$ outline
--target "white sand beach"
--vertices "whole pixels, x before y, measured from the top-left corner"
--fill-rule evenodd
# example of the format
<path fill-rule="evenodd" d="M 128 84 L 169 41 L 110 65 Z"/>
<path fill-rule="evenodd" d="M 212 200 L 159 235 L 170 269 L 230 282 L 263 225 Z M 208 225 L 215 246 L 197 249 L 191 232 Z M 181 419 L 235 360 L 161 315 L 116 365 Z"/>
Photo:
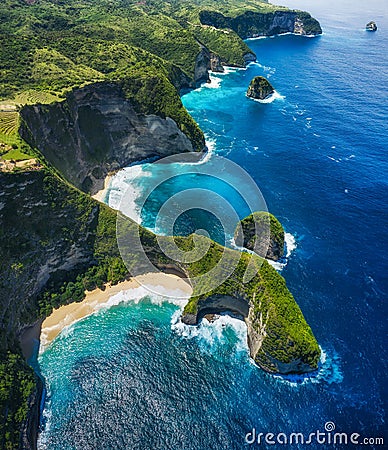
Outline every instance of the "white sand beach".
<path fill-rule="evenodd" d="M 105 305 L 109 306 L 109 299 L 113 296 L 122 292 L 138 288 L 142 286 L 152 292 L 163 296 L 163 292 L 180 292 L 179 296 L 189 298 L 193 290 L 188 282 L 176 275 L 159 273 L 150 273 L 132 278 L 113 286 L 107 285 L 104 290 L 98 289 L 91 291 L 86 291 L 86 296 L 83 301 L 62 306 L 54 310 L 51 315 L 46 318 L 41 325 L 40 342 L 40 351 L 42 351 L 57 337 L 64 328 L 69 326 L 83 318 L 92 314 Z"/>

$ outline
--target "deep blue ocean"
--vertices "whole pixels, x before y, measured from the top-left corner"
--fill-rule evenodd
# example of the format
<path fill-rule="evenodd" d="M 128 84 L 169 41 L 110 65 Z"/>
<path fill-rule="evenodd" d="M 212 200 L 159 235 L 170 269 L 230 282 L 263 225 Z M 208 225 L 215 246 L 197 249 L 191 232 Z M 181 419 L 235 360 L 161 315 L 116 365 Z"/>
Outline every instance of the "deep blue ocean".
<path fill-rule="evenodd" d="M 180 306 L 136 291 L 111 308 L 105 308 L 65 330 L 39 357 L 39 365 L 48 389 L 39 446 L 43 449 L 56 450 L 84 449 L 207 450 L 257 448 L 344 448 L 338 444 L 285 445 L 249 444 L 243 440 L 248 432 L 281 433 L 325 431 L 325 424 L 332 421 L 337 432 L 357 433 L 363 438 L 384 436 L 387 443 L 387 338 L 388 260 L 387 256 L 388 140 L 388 6 L 384 0 L 366 2 L 289 0 L 281 3 L 309 11 L 320 21 L 325 34 L 314 39 L 287 35 L 247 42 L 256 53 L 258 62 L 243 70 L 230 70 L 224 75 L 212 74 L 212 83 L 182 96 L 183 103 L 202 128 L 212 150 L 204 164 L 209 164 L 216 155 L 226 157 L 247 171 L 260 188 L 268 209 L 280 219 L 294 247 L 282 272 L 288 286 L 300 306 L 323 351 L 320 370 L 313 378 L 303 381 L 273 377 L 257 367 L 249 360 L 244 322 L 226 316 L 211 324 L 204 321 L 197 329 L 179 324 Z M 148 164 L 121 172 L 114 178 L 106 201 L 116 207 L 123 185 L 131 187 L 133 207 L 149 182 L 160 175 L 160 169 Z M 136 218 L 153 230 L 152 216 L 155 208 L 173 193 L 191 188 L 192 176 L 165 186 Z M 251 79 L 257 75 L 267 76 L 279 95 L 270 103 L 263 104 L 247 99 L 245 93 Z M 197 229 L 218 226 L 198 212 L 180 224 Z M 368 20 L 376 20 L 379 30 L 373 34 L 363 30 Z M 184 173 L 183 164 L 164 168 L 177 176 Z M 243 217 L 245 210 L 236 203 L 237 215 Z"/>

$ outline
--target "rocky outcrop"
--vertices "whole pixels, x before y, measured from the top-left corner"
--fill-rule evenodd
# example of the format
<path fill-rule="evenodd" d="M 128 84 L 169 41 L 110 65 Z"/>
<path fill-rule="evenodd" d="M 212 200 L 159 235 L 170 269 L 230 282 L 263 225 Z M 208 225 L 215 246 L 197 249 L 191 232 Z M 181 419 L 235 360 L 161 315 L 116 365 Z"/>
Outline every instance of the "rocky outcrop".
<path fill-rule="evenodd" d="M 22 423 L 21 430 L 21 438 L 20 447 L 24 450 L 37 450 L 37 439 L 39 430 L 40 420 L 40 414 L 41 400 L 44 388 L 42 380 L 36 375 L 35 376 L 36 384 L 32 394 L 28 400 L 28 412 L 26 420 Z"/>
<path fill-rule="evenodd" d="M 309 351 L 297 349 L 298 345 L 290 336 L 285 341 L 284 347 L 278 343 L 278 336 L 274 336 L 271 329 L 272 325 L 272 319 L 269 311 L 265 312 L 253 301 L 244 296 L 218 295 L 214 295 L 198 301 L 198 308 L 196 313 L 184 313 L 181 318 L 182 322 L 188 325 L 197 325 L 199 321 L 209 314 L 216 314 L 224 312 L 240 316 L 245 322 L 247 326 L 247 340 L 251 358 L 264 370 L 271 373 L 288 374 L 299 374 L 312 372 L 316 370 L 320 353 L 318 345 L 312 346 Z M 291 351 L 294 347 L 295 354 Z"/>
<path fill-rule="evenodd" d="M 209 82 L 210 80 L 209 76 L 210 62 L 210 53 L 208 49 L 202 46 L 200 51 L 196 58 L 195 65 L 195 70 L 194 74 L 195 82 L 199 84 L 205 82 Z"/>
<path fill-rule="evenodd" d="M 247 93 L 247 97 L 258 100 L 264 100 L 271 96 L 275 92 L 274 89 L 267 79 L 261 76 L 256 76 L 251 82 L 248 88 Z"/>
<path fill-rule="evenodd" d="M 153 157 L 159 158 L 173 154 L 193 151 L 193 146 L 190 140 L 178 127 L 175 121 L 168 117 L 164 118 L 156 115 L 144 115 L 136 112 L 130 101 L 126 99 L 119 85 L 114 83 L 96 83 L 71 92 L 63 102 L 46 105 L 25 106 L 21 111 L 21 120 L 20 135 L 32 146 L 39 149 L 49 163 L 56 167 L 69 182 L 86 192 L 93 194 L 103 188 L 104 180 L 108 173 L 130 165 L 131 163 Z M 206 60 L 203 76 L 207 73 L 208 60 Z"/>
<path fill-rule="evenodd" d="M 219 12 L 204 10 L 200 12 L 200 20 L 203 25 L 208 25 L 217 28 L 229 28 L 236 32 L 243 39 L 261 36 L 270 36 L 278 34 L 289 33 L 289 32 L 302 35 L 317 35 L 323 33 L 319 23 L 316 19 L 312 18 L 310 14 L 306 12 L 289 10 L 280 10 L 272 12 L 261 13 L 252 11 L 247 11 L 235 17 L 228 17 Z"/>
<path fill-rule="evenodd" d="M 37 318 L 31 311 L 35 309 L 37 296 L 51 279 L 59 274 L 69 273 L 93 262 L 93 246 L 95 237 L 93 233 L 97 224 L 98 212 L 98 204 L 89 202 L 86 210 L 82 211 L 72 198 L 73 192 L 65 187 L 60 191 L 53 186 L 52 179 L 44 170 L 30 172 L 16 173 L 0 173 L 0 200 L 3 206 L 0 211 L 1 244 L 0 255 L 1 264 L 0 279 L 1 290 L 0 295 L 0 325 L 6 333 L 11 326 L 14 331 L 22 329 L 26 324 L 19 319 L 27 315 L 33 323 Z"/>
<path fill-rule="evenodd" d="M 213 295 L 198 303 L 198 310 L 196 314 L 186 314 L 182 316 L 182 322 L 189 325 L 196 325 L 206 314 L 215 314 L 227 311 L 240 316 L 243 318 L 247 317 L 249 312 L 249 302 L 244 298 L 235 297 L 228 295 Z"/>
<path fill-rule="evenodd" d="M 201 50 L 196 59 L 195 66 L 195 80 L 197 84 L 205 82 L 210 82 L 209 70 L 220 73 L 224 72 L 224 68 L 221 61 L 220 57 L 216 53 L 209 51 L 207 47 L 199 43 Z"/>
<path fill-rule="evenodd" d="M 214 72 L 218 72 L 220 73 L 224 72 L 224 68 L 222 64 L 221 59 L 216 53 L 210 52 L 210 70 Z"/>
<path fill-rule="evenodd" d="M 276 261 L 283 257 L 284 253 L 284 231 L 282 226 L 278 220 L 272 214 L 265 212 L 255 212 L 242 220 L 236 228 L 234 238 L 237 245 L 253 251 L 260 256 Z"/>
<path fill-rule="evenodd" d="M 250 52 L 243 55 L 245 65 L 249 65 L 248 64 L 256 61 L 256 55 L 253 53 Z"/>
<path fill-rule="evenodd" d="M 369 21 L 371 22 L 367 23 L 366 28 L 367 31 L 373 31 L 371 32 L 377 31 L 377 26 L 375 22 L 373 21 Z"/>

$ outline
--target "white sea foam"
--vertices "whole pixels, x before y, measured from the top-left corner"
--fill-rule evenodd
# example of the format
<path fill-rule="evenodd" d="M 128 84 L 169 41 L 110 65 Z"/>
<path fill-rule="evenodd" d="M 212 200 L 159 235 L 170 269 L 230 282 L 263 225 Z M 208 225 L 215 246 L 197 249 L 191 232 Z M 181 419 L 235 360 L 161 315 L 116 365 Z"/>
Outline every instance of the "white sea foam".
<path fill-rule="evenodd" d="M 262 100 L 248 97 L 256 102 L 264 104 L 268 104 L 273 102 L 276 100 L 284 100 L 285 98 L 285 96 L 283 96 L 275 90 L 273 94 L 272 94 L 268 97 Z"/>
<path fill-rule="evenodd" d="M 205 134 L 205 143 L 208 150 L 201 159 L 197 162 L 184 162 L 178 163 L 176 164 L 183 165 L 200 165 L 205 163 L 209 161 L 214 153 L 216 148 L 216 140 L 212 138 L 211 138 Z"/>
<path fill-rule="evenodd" d="M 173 316 L 171 320 L 171 329 L 183 338 L 188 339 L 196 339 L 200 344 L 201 349 L 210 351 L 216 345 L 223 345 L 225 340 L 225 332 L 229 329 L 233 330 L 237 339 L 235 346 L 236 350 L 239 351 L 249 352 L 247 340 L 247 327 L 244 321 L 227 314 L 216 315 L 214 321 L 210 322 L 205 318 L 200 321 L 198 325 L 195 326 L 183 324 L 180 319 L 181 312 L 177 311 Z"/>
<path fill-rule="evenodd" d="M 135 187 L 133 182 L 137 177 L 150 176 L 143 169 L 142 165 L 134 165 L 129 167 L 128 167 L 121 170 L 112 178 L 109 189 L 108 198 L 108 205 L 114 209 L 118 210 L 120 209 L 129 217 L 138 223 L 141 223 L 140 213 L 141 213 L 136 203 L 136 201 L 140 194 L 140 189 Z M 126 204 L 121 206 L 121 203 L 124 193 L 126 198 Z"/>
<path fill-rule="evenodd" d="M 309 383 L 324 383 L 331 384 L 335 383 L 340 384 L 343 380 L 343 374 L 340 365 L 340 359 L 338 355 L 334 350 L 330 352 L 325 351 L 322 347 L 320 347 L 321 353 L 320 359 L 317 371 L 309 374 L 295 375 L 276 375 L 274 376 L 277 381 L 295 387 L 299 385 L 303 385 Z"/>
<path fill-rule="evenodd" d="M 246 41 L 254 41 L 263 39 L 267 39 L 269 37 L 267 36 L 257 36 L 255 37 L 247 38 Z"/>
<path fill-rule="evenodd" d="M 222 72 L 217 72 L 209 71 L 209 78 L 210 82 L 206 82 L 202 83 L 200 88 L 196 90 L 200 90 L 203 88 L 213 89 L 217 89 L 220 88 L 224 76 L 234 73 L 241 70 L 246 70 L 246 67 L 243 68 L 235 67 L 224 66 L 224 71 Z"/>
<path fill-rule="evenodd" d="M 314 38 L 318 36 L 314 35 L 304 35 L 292 32 L 285 32 L 287 33 L 274 34 L 276 35 L 268 36 L 260 36 L 248 38 L 247 37 L 246 41 L 253 41 L 263 39 L 272 39 L 278 37 L 289 35 L 292 35 L 305 38 Z"/>
<path fill-rule="evenodd" d="M 297 245 L 295 237 L 290 233 L 285 232 L 284 238 L 285 242 L 285 250 L 284 248 L 285 257 L 278 261 L 276 261 L 268 260 L 268 261 L 276 270 L 280 271 L 286 266 L 288 262 L 288 258 L 290 257 L 292 253 L 297 247 Z"/>
<path fill-rule="evenodd" d="M 267 258 L 268 263 L 278 271 L 280 271 L 288 264 L 288 260 L 292 253 L 297 247 L 297 243 L 295 237 L 290 233 L 285 232 L 285 247 L 284 249 L 285 257 L 278 261 L 274 261 Z M 253 250 L 247 249 L 248 248 L 237 246 L 233 237 L 229 240 L 231 247 L 237 250 L 248 253 L 253 254 L 257 254 Z"/>
<path fill-rule="evenodd" d="M 285 239 L 286 253 L 286 257 L 289 258 L 294 250 L 296 249 L 297 245 L 295 237 L 290 233 L 285 232 Z"/>
<path fill-rule="evenodd" d="M 243 71 L 247 70 L 247 68 L 251 63 L 244 67 L 240 67 L 224 66 L 224 72 L 216 73 L 220 76 L 227 75 L 231 73 L 234 73 L 239 71 Z"/>
<path fill-rule="evenodd" d="M 202 164 L 208 162 L 211 158 L 215 151 L 216 147 L 216 140 L 211 138 L 209 138 L 205 133 L 205 139 L 206 139 L 205 143 L 208 150 L 203 158 L 197 163 L 194 164 Z"/>
<path fill-rule="evenodd" d="M 48 400 L 46 400 L 44 410 L 43 408 L 42 420 L 44 424 L 44 428 L 43 432 L 39 433 L 37 441 L 37 450 L 49 450 L 49 442 L 47 438 L 49 436 L 53 417 L 53 413 Z M 48 392 L 47 397 L 48 399 Z M 47 382 L 46 385 L 47 387 Z"/>
<path fill-rule="evenodd" d="M 337 159 L 331 156 L 327 155 L 327 158 L 337 163 L 341 162 L 341 159 Z"/>
<path fill-rule="evenodd" d="M 216 76 L 214 73 L 215 72 L 209 72 L 209 76 L 210 82 L 205 82 L 201 84 L 201 87 L 204 88 L 216 89 L 220 87 L 221 85 L 222 79 L 218 76 L 220 75 L 218 72 Z"/>
<path fill-rule="evenodd" d="M 145 285 L 124 290 L 110 297 L 106 302 L 96 305 L 94 312 L 97 312 L 101 310 L 105 310 L 123 303 L 129 303 L 138 304 L 146 299 L 153 304 L 160 306 L 164 303 L 171 303 L 177 306 L 182 310 L 191 295 L 179 289 L 170 289 L 161 285 L 157 285 L 145 284 Z"/>
<path fill-rule="evenodd" d="M 123 290 L 109 297 L 104 301 L 93 304 L 93 310 L 86 316 L 81 317 L 77 320 L 73 320 L 73 313 L 64 319 L 70 318 L 71 323 L 61 329 L 60 334 L 62 338 L 70 336 L 73 333 L 75 324 L 94 314 L 105 311 L 114 306 L 127 303 L 138 304 L 146 300 L 156 305 L 160 306 L 166 303 L 170 303 L 179 307 L 181 312 L 190 297 L 190 294 L 178 288 L 172 289 L 162 285 L 144 282 L 141 286 L 138 286 Z M 49 342 L 46 335 L 53 329 L 59 328 L 57 324 L 50 328 L 46 327 L 42 332 L 40 338 L 40 343 L 39 354 L 42 354 L 48 348 Z"/>
<path fill-rule="evenodd" d="M 275 74 L 276 70 L 276 68 L 273 68 L 269 66 L 266 66 L 260 63 L 261 62 L 256 62 L 255 65 L 261 68 L 265 72 L 268 74 L 268 78 L 271 75 Z"/>

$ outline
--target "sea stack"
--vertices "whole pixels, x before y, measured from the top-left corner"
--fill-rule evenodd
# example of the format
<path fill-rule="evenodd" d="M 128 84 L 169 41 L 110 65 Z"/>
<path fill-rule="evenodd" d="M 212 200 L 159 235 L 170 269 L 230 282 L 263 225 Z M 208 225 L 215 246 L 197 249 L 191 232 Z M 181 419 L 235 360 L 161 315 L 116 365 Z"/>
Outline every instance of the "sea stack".
<path fill-rule="evenodd" d="M 252 80 L 250 84 L 246 95 L 250 98 L 258 100 L 264 100 L 274 93 L 275 91 L 271 84 L 269 83 L 267 79 L 261 76 L 257 76 Z"/>
<path fill-rule="evenodd" d="M 371 22 L 367 23 L 366 28 L 367 31 L 373 31 L 371 32 L 377 31 L 377 26 L 375 22 L 373 21 L 369 21 Z"/>
<path fill-rule="evenodd" d="M 281 224 L 276 217 L 269 213 L 264 211 L 255 212 L 241 220 L 235 231 L 234 238 L 237 245 L 253 251 L 262 257 L 275 261 L 281 259 L 284 255 L 284 230 Z"/>

